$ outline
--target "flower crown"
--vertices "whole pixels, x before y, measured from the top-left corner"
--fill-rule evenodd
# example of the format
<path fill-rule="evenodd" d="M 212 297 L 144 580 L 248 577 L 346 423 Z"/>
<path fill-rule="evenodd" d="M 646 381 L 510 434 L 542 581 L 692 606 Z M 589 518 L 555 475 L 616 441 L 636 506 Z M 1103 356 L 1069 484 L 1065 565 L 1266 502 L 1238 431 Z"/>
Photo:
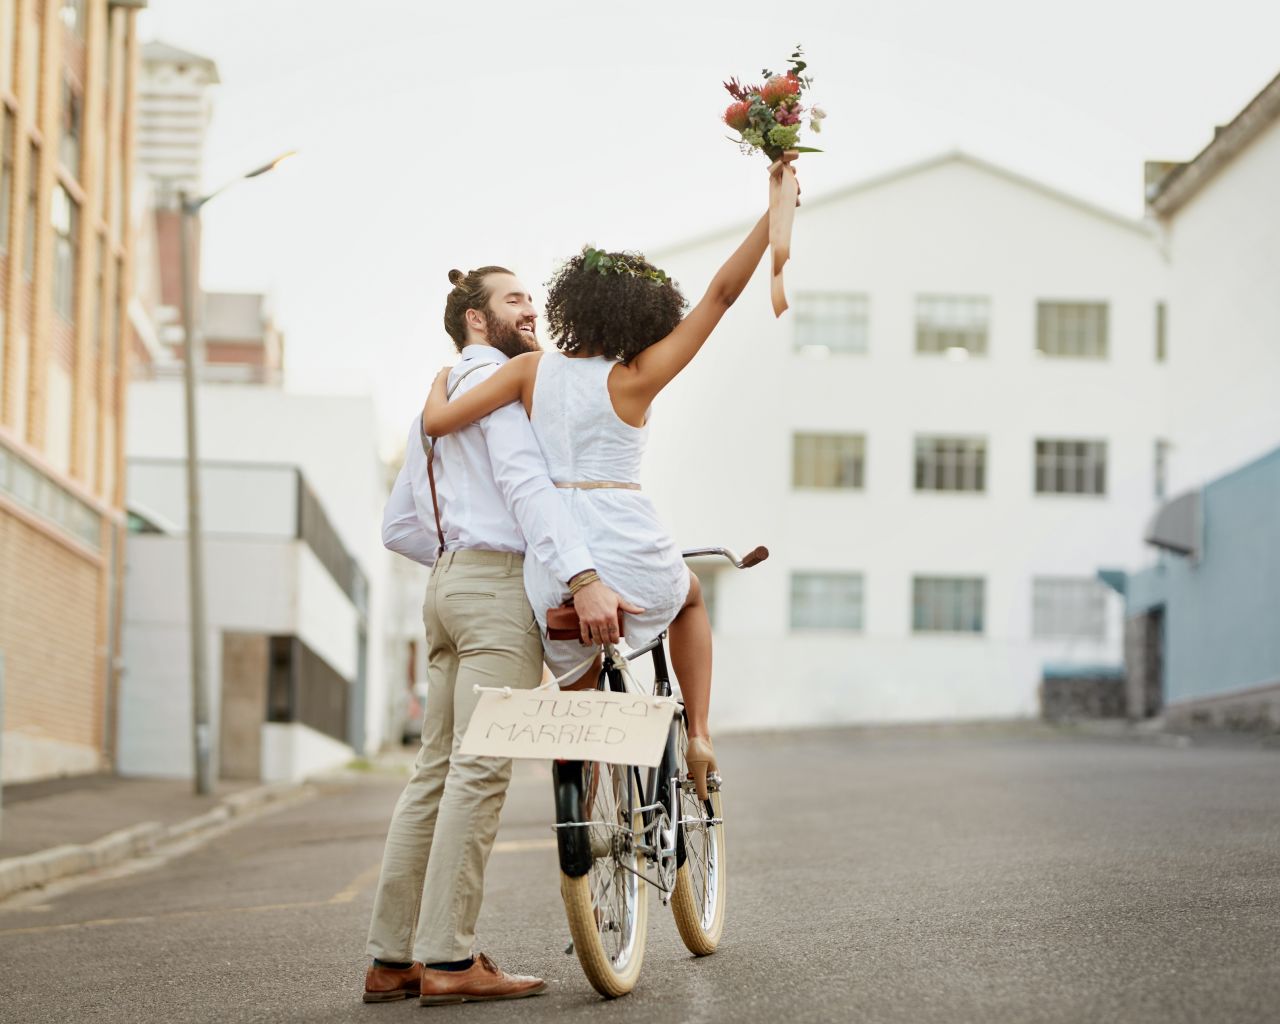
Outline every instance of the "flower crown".
<path fill-rule="evenodd" d="M 611 273 L 628 275 L 641 278 L 659 286 L 670 283 L 668 276 L 662 269 L 643 266 L 644 258 L 636 254 L 610 254 L 590 246 L 585 246 L 583 250 L 584 266 L 585 270 L 597 270 L 602 276 Z"/>

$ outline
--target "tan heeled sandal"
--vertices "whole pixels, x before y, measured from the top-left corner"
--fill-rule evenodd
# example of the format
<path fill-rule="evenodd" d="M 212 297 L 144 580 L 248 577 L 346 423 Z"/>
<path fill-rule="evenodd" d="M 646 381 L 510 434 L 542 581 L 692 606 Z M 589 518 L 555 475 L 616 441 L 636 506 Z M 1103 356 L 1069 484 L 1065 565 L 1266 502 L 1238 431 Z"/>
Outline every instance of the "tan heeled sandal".
<path fill-rule="evenodd" d="M 689 737 L 686 755 L 686 761 L 690 777 L 695 781 L 695 788 L 700 800 L 706 801 L 708 797 L 707 774 L 719 771 L 713 747 L 710 739 L 706 737 Z"/>

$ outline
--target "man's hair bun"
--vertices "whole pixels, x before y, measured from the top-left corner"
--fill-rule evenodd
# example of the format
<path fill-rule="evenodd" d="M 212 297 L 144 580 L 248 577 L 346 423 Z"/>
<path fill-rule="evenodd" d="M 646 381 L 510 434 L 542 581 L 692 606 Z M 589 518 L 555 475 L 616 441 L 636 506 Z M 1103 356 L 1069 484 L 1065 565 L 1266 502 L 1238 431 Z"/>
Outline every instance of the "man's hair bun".
<path fill-rule="evenodd" d="M 461 270 L 453 269 L 448 272 L 448 279 L 452 285 L 457 286 L 462 283 L 466 276 Z"/>

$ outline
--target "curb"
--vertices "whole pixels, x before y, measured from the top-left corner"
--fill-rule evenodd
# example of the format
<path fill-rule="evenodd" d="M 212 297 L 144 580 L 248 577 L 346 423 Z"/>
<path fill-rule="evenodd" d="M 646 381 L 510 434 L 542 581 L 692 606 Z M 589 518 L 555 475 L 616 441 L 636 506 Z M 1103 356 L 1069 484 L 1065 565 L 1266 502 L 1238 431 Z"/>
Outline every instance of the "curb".
<path fill-rule="evenodd" d="M 70 844 L 0 861 L 0 900 L 22 891 L 47 885 L 59 879 L 109 866 L 154 852 L 172 843 L 192 838 L 235 819 L 247 816 L 261 809 L 314 795 L 314 788 L 302 783 L 284 783 L 268 785 L 229 795 L 210 811 L 167 827 L 157 822 L 146 822 L 110 833 L 84 845 Z"/>

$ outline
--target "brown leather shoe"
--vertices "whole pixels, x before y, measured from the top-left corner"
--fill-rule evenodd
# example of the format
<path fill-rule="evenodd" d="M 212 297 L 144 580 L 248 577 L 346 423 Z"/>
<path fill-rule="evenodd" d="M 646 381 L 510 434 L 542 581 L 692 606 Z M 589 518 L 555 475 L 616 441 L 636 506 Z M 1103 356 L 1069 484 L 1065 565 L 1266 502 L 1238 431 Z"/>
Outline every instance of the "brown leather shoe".
<path fill-rule="evenodd" d="M 398 969 L 374 964 L 367 969 L 363 1002 L 370 1003 L 393 1001 L 411 998 L 419 995 L 422 964 L 414 963 L 408 968 Z"/>
<path fill-rule="evenodd" d="M 420 1005 L 436 1005 L 477 1001 L 512 999 L 535 995 L 545 991 L 545 983 L 541 978 L 506 974 L 486 955 L 482 953 L 477 955 L 471 967 L 464 971 L 445 971 L 422 967 Z"/>

